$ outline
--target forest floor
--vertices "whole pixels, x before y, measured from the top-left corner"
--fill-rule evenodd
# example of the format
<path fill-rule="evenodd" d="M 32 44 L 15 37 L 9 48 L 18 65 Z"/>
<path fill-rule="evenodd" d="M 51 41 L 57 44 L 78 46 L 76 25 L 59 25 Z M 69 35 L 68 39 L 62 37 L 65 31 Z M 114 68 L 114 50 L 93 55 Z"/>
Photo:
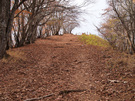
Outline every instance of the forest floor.
<path fill-rule="evenodd" d="M 69 34 L 66 34 L 62 36 L 55 36 L 49 37 L 45 39 L 39 39 L 34 43 L 30 45 L 27 45 L 23 47 L 15 48 L 8 51 L 11 56 L 7 58 L 2 59 L 0 62 L 0 101 L 135 101 L 135 55 L 130 55 L 118 52 L 111 49 L 88 45 L 83 44 L 78 40 L 78 36 Z"/>

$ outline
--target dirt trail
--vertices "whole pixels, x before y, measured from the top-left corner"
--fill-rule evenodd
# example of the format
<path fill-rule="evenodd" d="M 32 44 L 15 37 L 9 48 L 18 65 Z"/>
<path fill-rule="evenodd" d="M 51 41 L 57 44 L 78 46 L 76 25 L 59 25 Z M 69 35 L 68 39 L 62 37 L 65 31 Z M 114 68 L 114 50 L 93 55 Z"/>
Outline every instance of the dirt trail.
<path fill-rule="evenodd" d="M 103 49 L 99 47 L 93 46 L 89 46 L 82 44 L 78 41 L 78 36 L 67 34 L 63 36 L 55 36 L 37 40 L 34 44 L 11 50 L 14 51 L 21 51 L 26 54 L 27 60 L 12 64 L 6 64 L 1 62 L 0 83 L 0 101 L 22 101 L 31 98 L 36 98 L 46 96 L 44 95 L 54 94 L 53 96 L 41 99 L 36 101 L 134 101 L 134 95 L 135 91 L 134 86 L 134 82 L 125 82 L 125 83 L 117 81 L 108 81 L 117 79 L 120 80 L 120 76 L 113 75 L 117 72 L 111 73 L 111 69 L 106 69 L 106 61 L 113 57 L 113 53 L 108 56 L 109 52 L 107 55 L 108 50 Z M 78 92 L 74 92 L 59 94 L 60 91 L 71 90 L 85 90 L 86 91 Z M 134 78 L 134 74 L 133 76 L 129 78 Z"/>

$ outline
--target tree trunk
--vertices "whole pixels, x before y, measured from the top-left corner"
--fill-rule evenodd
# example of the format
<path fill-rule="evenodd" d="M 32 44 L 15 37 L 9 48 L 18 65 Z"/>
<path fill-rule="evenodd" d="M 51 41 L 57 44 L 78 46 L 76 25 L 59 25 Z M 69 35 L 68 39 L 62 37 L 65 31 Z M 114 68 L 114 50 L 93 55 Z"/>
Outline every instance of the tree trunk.
<path fill-rule="evenodd" d="M 1 0 L 0 7 L 0 59 L 2 59 L 6 53 L 7 39 L 7 31 L 8 27 L 7 29 L 9 17 L 10 11 L 10 0 Z"/>

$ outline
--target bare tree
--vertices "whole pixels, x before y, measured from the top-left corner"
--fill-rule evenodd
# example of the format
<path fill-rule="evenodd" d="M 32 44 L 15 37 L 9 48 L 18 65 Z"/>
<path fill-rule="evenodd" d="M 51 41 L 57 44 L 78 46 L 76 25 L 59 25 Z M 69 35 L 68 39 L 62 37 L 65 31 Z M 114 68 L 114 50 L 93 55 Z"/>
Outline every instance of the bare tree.
<path fill-rule="evenodd" d="M 46 36 L 51 35 L 49 34 L 57 35 L 59 34 L 61 30 L 65 30 L 65 32 L 71 33 L 71 32 L 75 27 L 79 25 L 78 20 L 78 16 L 81 12 L 80 6 L 72 5 L 71 4 L 72 1 L 62 0 L 1 0 L 0 7 L 0 14 L 1 12 L 0 19 L 0 60 L 6 53 L 6 49 L 8 49 L 12 47 L 18 47 L 35 42 L 36 39 L 40 37 L 45 35 Z M 83 3 L 86 4 L 86 3 L 87 2 Z"/>
<path fill-rule="evenodd" d="M 108 0 L 108 2 L 110 6 L 105 14 L 106 16 L 107 14 L 107 19 L 105 23 L 103 23 L 101 27 L 98 29 L 106 39 L 110 41 L 110 42 L 113 41 L 114 46 L 118 49 L 122 51 L 127 51 L 127 52 L 132 54 L 135 53 L 135 5 L 133 1 L 134 0 Z"/>
<path fill-rule="evenodd" d="M 9 42 L 9 36 L 12 28 L 14 16 L 14 14 L 16 10 L 16 8 L 17 10 L 19 6 L 23 4 L 21 3 L 23 3 L 27 0 L 20 0 L 22 1 L 16 0 L 15 1 L 12 7 L 11 6 L 11 1 L 13 0 L 1 0 L 0 7 L 0 14 L 1 12 L 0 19 L 0 58 L 4 58 L 3 57 L 6 53 L 6 49 Z"/>

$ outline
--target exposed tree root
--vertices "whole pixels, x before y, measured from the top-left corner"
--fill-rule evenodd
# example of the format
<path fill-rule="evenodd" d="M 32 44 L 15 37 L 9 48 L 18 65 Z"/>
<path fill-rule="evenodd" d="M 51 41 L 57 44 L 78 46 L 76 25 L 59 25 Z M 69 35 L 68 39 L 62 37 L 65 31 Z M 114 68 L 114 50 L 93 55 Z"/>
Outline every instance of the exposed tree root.
<path fill-rule="evenodd" d="M 79 90 L 65 90 L 61 91 L 57 94 L 54 93 L 40 97 L 36 98 L 32 98 L 24 100 L 25 101 L 31 101 L 40 100 L 44 98 L 50 97 L 54 95 L 59 95 L 57 96 L 70 93 L 75 92 L 80 92 L 87 91 L 85 89 L 83 90 L 77 89 Z"/>

